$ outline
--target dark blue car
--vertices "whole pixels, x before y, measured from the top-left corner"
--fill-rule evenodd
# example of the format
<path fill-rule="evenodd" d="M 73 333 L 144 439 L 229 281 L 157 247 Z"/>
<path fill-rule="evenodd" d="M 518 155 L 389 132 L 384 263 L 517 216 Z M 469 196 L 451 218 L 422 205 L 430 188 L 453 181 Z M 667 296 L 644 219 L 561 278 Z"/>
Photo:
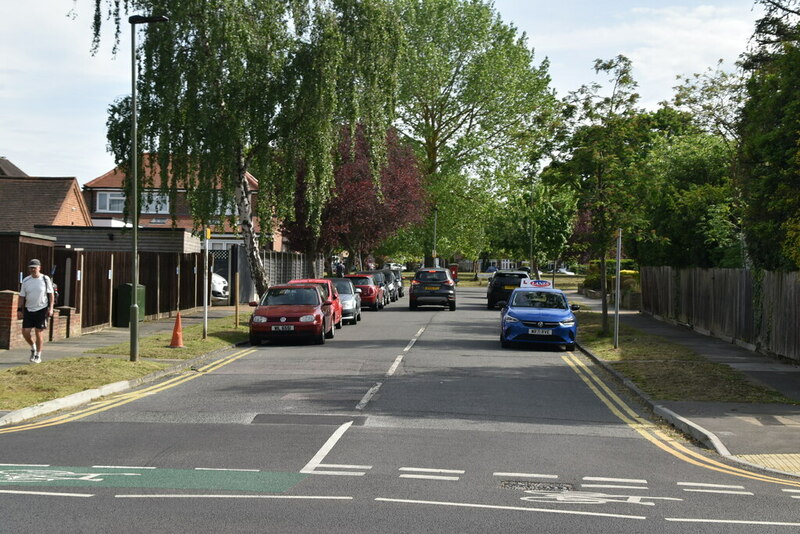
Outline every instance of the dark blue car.
<path fill-rule="evenodd" d="M 577 331 L 577 320 L 572 312 L 580 307 L 576 305 L 570 305 L 562 291 L 557 289 L 536 287 L 520 287 L 513 291 L 501 314 L 501 328 L 500 339 L 502 347 L 507 347 L 516 342 L 537 344 L 564 345 L 567 350 L 574 350 Z"/>

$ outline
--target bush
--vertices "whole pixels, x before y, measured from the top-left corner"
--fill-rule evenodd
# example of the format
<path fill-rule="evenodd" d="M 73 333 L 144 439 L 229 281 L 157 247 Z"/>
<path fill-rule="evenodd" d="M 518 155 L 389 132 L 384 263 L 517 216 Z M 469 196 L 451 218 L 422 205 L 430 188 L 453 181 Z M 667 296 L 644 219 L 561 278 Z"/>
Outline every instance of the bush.
<path fill-rule="evenodd" d="M 594 290 L 600 290 L 600 283 L 601 283 L 599 274 L 596 273 L 588 275 L 584 278 L 583 285 L 584 288 Z"/>

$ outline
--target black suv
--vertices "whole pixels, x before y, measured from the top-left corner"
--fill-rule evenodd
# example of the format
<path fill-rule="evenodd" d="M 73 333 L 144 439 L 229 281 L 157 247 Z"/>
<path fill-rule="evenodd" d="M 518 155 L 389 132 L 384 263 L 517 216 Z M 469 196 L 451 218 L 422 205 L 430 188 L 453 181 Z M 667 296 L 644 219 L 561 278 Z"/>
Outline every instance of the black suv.
<path fill-rule="evenodd" d="M 521 285 L 521 280 L 530 278 L 529 273 L 522 271 L 497 271 L 490 280 L 487 289 L 487 309 L 493 309 L 501 302 L 507 302 L 513 290 Z"/>
<path fill-rule="evenodd" d="M 449 269 L 437 268 L 425 268 L 417 271 L 411 283 L 409 293 L 409 309 L 414 310 L 421 305 L 433 304 L 448 307 L 451 311 L 455 311 L 456 307 L 456 299 L 455 282 Z"/>

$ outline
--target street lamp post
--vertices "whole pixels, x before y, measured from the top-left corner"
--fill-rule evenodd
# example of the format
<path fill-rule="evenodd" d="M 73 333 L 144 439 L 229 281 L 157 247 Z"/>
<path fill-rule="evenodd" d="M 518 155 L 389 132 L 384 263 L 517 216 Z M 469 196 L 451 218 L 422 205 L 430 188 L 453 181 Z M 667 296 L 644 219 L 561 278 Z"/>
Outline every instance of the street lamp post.
<path fill-rule="evenodd" d="M 169 21 L 166 16 L 152 16 L 148 17 L 136 15 L 128 18 L 131 28 L 131 72 L 132 84 L 131 107 L 131 149 L 132 197 L 130 205 L 132 221 L 132 290 L 129 322 L 130 328 L 130 362 L 138 361 L 139 353 L 138 324 L 139 318 L 138 293 L 139 277 L 138 244 L 139 205 L 138 198 L 138 158 L 137 135 L 136 80 L 137 65 L 136 58 L 136 25 Z"/>
<path fill-rule="evenodd" d="M 433 267 L 438 267 L 438 262 L 436 249 L 437 241 L 437 235 L 438 213 L 438 207 L 433 207 L 434 215 L 434 221 L 433 244 L 433 249 L 432 253 L 433 261 Z"/>

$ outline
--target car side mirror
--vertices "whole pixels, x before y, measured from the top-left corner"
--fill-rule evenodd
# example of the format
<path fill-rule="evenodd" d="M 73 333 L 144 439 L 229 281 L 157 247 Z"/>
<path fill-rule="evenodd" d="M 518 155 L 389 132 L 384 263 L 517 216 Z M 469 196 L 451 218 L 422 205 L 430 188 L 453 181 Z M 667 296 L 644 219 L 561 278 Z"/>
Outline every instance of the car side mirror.
<path fill-rule="evenodd" d="M 355 291 L 357 294 L 361 294 L 362 293 L 362 289 L 360 288 L 355 288 Z"/>
<path fill-rule="evenodd" d="M 323 300 L 323 305 L 330 305 L 334 302 L 333 301 L 329 299 L 324 301 Z"/>
<path fill-rule="evenodd" d="M 580 305 L 575 304 L 571 304 L 573 305 L 570 305 L 570 310 L 575 311 L 581 310 L 580 309 Z"/>
<path fill-rule="evenodd" d="M 254 307 L 258 306 L 258 302 L 256 301 L 250 301 L 249 304 L 249 306 Z"/>

